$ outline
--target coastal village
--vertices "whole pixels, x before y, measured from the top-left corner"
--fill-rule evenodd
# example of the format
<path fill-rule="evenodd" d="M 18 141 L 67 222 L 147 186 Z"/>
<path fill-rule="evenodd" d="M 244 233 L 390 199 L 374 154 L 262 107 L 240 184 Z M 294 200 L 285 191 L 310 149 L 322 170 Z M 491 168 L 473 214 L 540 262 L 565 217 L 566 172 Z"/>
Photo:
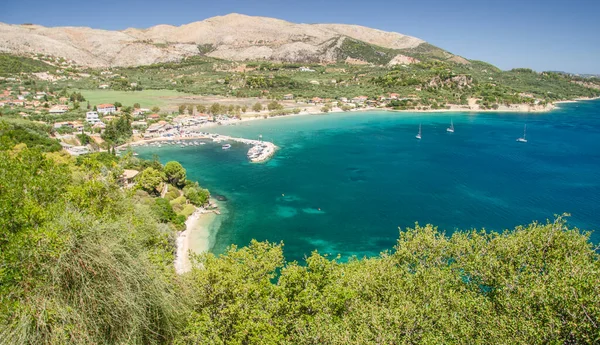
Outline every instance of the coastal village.
<path fill-rule="evenodd" d="M 389 93 L 375 97 L 364 96 L 329 98 L 312 97 L 308 98 L 296 97 L 292 92 L 277 98 L 269 96 L 269 90 L 262 90 L 264 98 L 242 99 L 243 106 L 239 105 L 241 99 L 225 98 L 224 102 L 230 101 L 236 105 L 189 103 L 162 110 L 150 104 L 143 107 L 138 103 L 125 105 L 120 102 L 91 104 L 81 93 L 64 89 L 52 92 L 50 87 L 37 87 L 35 80 L 51 81 L 90 78 L 89 74 L 63 72 L 59 78 L 50 73 L 40 73 L 11 77 L 0 77 L 0 82 L 6 86 L 0 95 L 0 111 L 4 114 L 19 115 L 22 119 L 44 123 L 51 127 L 51 133 L 69 153 L 76 155 L 113 149 L 117 152 L 130 146 L 170 144 L 183 146 L 194 145 L 190 140 L 207 140 L 215 142 L 236 141 L 251 145 L 247 158 L 253 162 L 263 162 L 274 154 L 276 146 L 272 143 L 262 141 L 211 135 L 205 132 L 208 127 L 222 125 L 234 125 L 244 121 L 280 116 L 310 114 L 325 114 L 331 112 L 397 108 L 401 106 L 416 108 L 420 97 L 416 94 L 402 95 L 398 93 Z M 528 105 L 505 105 L 496 111 L 542 111 L 552 109 L 553 104 L 543 105 L 531 95 L 524 94 L 520 97 L 533 99 Z M 132 133 L 117 141 L 106 138 L 107 127 L 121 120 L 126 122 Z M 474 98 L 468 105 L 448 105 L 441 109 L 417 108 L 423 111 L 466 111 L 480 108 Z M 102 71 L 98 81 L 121 77 L 109 71 Z M 315 71 L 307 67 L 299 67 L 300 73 L 310 73 Z M 99 90 L 111 89 L 109 82 L 98 85 Z M 132 82 L 129 86 L 134 90 L 139 86 Z M 222 149 L 228 149 L 228 144 L 224 144 Z M 416 87 L 415 92 L 420 91 L 420 87 Z"/>

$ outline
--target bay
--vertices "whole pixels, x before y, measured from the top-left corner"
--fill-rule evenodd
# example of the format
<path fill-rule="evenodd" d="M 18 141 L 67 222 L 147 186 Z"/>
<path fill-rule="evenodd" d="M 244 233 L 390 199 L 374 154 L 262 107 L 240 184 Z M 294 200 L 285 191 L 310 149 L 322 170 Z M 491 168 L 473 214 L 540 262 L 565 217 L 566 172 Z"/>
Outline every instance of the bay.
<path fill-rule="evenodd" d="M 570 213 L 569 224 L 587 230 L 600 229 L 600 101 L 561 104 L 560 109 L 546 113 L 406 113 L 378 111 L 287 117 L 245 122 L 239 125 L 208 128 L 210 132 L 248 138 L 259 138 L 273 142 L 280 147 L 273 159 L 263 164 L 250 164 L 245 156 L 249 146 L 233 142 L 231 150 L 222 150 L 220 144 L 184 147 L 172 146 L 135 148 L 142 158 L 151 158 L 156 154 L 162 162 L 177 160 L 187 169 L 189 177 L 214 193 L 228 198 L 223 204 L 226 210 L 213 237 L 212 252 L 221 253 L 231 244 L 245 246 L 253 239 L 284 243 L 286 260 L 301 260 L 315 250 L 333 255 L 352 256 L 372 256 L 394 248 L 400 229 L 430 223 L 450 234 L 458 229 L 483 228 L 489 231 L 499 231 L 535 221 L 545 222 L 556 214 Z M 516 142 L 527 123 L 527 143 Z M 455 124 L 455 133 L 445 132 L 451 121 Z M 598 232 L 593 232 L 591 241 L 598 243 L 600 239 Z M 422 127 L 422 140 L 415 139 L 420 123 Z"/>

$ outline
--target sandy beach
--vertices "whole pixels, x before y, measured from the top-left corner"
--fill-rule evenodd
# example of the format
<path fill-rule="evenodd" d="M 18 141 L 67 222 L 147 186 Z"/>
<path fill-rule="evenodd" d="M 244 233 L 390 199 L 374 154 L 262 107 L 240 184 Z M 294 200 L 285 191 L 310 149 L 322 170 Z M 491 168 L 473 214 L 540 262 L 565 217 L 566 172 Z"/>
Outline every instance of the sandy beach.
<path fill-rule="evenodd" d="M 190 252 L 194 254 L 200 254 L 210 250 L 214 241 L 222 216 L 216 214 L 212 211 L 199 208 L 186 220 L 186 229 L 178 234 L 176 243 L 177 249 L 176 258 L 174 264 L 177 273 L 182 274 L 190 271 L 192 267 L 189 256 Z"/>

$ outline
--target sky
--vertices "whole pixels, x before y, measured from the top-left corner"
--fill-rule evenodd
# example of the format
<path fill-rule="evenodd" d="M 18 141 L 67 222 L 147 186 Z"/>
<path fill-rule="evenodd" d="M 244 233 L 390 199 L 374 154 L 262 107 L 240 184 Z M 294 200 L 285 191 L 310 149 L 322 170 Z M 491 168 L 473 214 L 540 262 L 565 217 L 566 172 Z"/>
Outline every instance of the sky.
<path fill-rule="evenodd" d="M 87 26 L 100 29 L 121 30 L 131 27 L 144 28 L 160 24 L 180 25 L 234 12 L 243 14 L 278 18 L 298 23 L 332 23 L 355 24 L 418 37 L 453 53 L 468 58 L 489 62 L 505 70 L 517 67 L 527 67 L 538 71 L 555 70 L 576 73 L 600 74 L 600 0 L 502 0 L 410 0 L 379 0 L 357 1 L 308 0 L 300 1 L 276 0 L 198 0 L 194 1 L 122 0 L 71 1 L 59 0 L 0 0 L 0 22 L 13 24 L 32 23 L 47 26 Z"/>

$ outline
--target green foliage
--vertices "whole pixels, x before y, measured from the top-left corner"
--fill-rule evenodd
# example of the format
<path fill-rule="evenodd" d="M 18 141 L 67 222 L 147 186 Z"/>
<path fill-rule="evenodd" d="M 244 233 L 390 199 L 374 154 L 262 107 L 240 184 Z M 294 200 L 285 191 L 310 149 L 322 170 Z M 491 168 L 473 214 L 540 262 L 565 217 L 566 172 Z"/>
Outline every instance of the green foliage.
<path fill-rule="evenodd" d="M 137 177 L 137 185 L 143 190 L 151 194 L 157 195 L 161 193 L 159 189 L 165 179 L 164 173 L 151 167 L 148 167 L 140 173 Z"/>
<path fill-rule="evenodd" d="M 258 112 L 262 111 L 263 108 L 261 103 L 260 102 L 256 102 L 252 107 L 252 109 L 254 112 Z"/>
<path fill-rule="evenodd" d="M 152 209 L 158 220 L 164 223 L 172 222 L 175 218 L 177 216 L 168 200 L 164 198 L 156 198 Z"/>
<path fill-rule="evenodd" d="M 270 111 L 279 110 L 283 109 L 283 106 L 276 101 L 271 101 L 267 106 L 268 110 Z"/>
<path fill-rule="evenodd" d="M 171 185 L 169 185 L 167 186 L 168 190 L 164 197 L 166 199 L 170 201 L 171 201 L 180 197 L 180 195 L 179 190 L 175 187 Z"/>
<path fill-rule="evenodd" d="M 119 145 L 124 143 L 132 136 L 133 132 L 131 125 L 131 117 L 129 114 L 125 114 L 125 115 L 113 120 L 107 124 L 104 132 L 102 135 L 103 139 L 110 143 Z"/>
<path fill-rule="evenodd" d="M 166 163 L 164 168 L 164 172 L 168 181 L 172 184 L 180 188 L 184 186 L 186 181 L 186 171 L 180 163 L 176 161 L 171 161 Z"/>
<path fill-rule="evenodd" d="M 158 224 L 147 207 L 132 204 L 112 182 L 78 166 L 56 163 L 38 151 L 24 148 L 17 151 L 0 151 L 0 158 L 0 245 L 0 299 L 0 339 L 6 344 L 84 344 L 97 343 L 160 344 L 169 343 L 178 331 L 185 307 L 181 302 L 179 287 L 171 282 L 173 257 L 171 248 L 172 230 Z"/>
<path fill-rule="evenodd" d="M 48 125 L 44 125 L 30 121 L 11 119 L 0 120 L 0 148 L 9 148 L 17 144 L 22 143 L 26 145 L 30 148 L 35 148 L 47 152 L 54 152 L 59 150 L 62 148 L 60 144 L 57 140 L 49 138 L 48 135 L 51 129 Z"/>
<path fill-rule="evenodd" d="M 200 55 L 205 55 L 215 50 L 215 46 L 214 48 L 213 44 L 201 44 L 199 45 L 198 46 L 198 50 Z"/>
<path fill-rule="evenodd" d="M 197 206 L 202 206 L 209 202 L 210 195 L 209 191 L 200 187 L 197 182 L 186 181 L 186 185 L 183 189 L 184 194 L 187 199 L 193 204 Z"/>
<path fill-rule="evenodd" d="M 307 259 L 305 267 L 294 263 L 284 264 L 281 245 L 253 242 L 249 247 L 238 249 L 234 246 L 222 257 L 206 254 L 195 258 L 199 266 L 190 275 L 193 299 L 193 313 L 185 331 L 176 343 L 181 344 L 263 343 L 268 344 L 381 344 L 500 343 L 523 344 L 558 343 L 595 343 L 600 340 L 597 325 L 600 314 L 599 257 L 590 244 L 586 235 L 570 229 L 560 219 L 553 223 L 532 225 L 501 234 L 473 231 L 456 233 L 451 237 L 446 237 L 431 226 L 419 227 L 402 232 L 394 253 L 383 253 L 379 258 L 357 260 L 341 263 L 315 253 Z"/>
<path fill-rule="evenodd" d="M 23 57 L 7 54 L 0 54 L 0 76 L 7 76 L 12 74 L 27 73 L 43 72 L 50 71 L 56 71 L 55 67 L 41 61 L 29 58 Z"/>

